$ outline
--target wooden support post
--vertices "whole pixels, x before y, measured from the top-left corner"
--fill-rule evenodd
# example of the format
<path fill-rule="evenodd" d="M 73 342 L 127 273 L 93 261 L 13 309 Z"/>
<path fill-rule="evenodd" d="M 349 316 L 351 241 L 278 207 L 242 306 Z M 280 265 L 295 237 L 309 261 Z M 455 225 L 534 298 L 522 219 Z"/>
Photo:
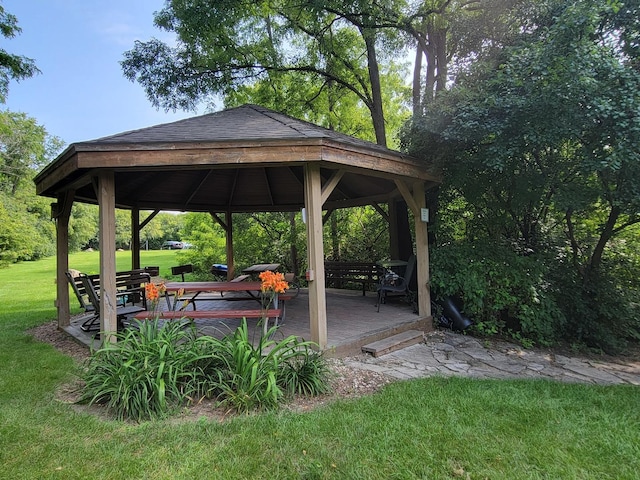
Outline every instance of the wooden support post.
<path fill-rule="evenodd" d="M 214 220 L 222 227 L 226 235 L 226 254 L 227 276 L 227 280 L 231 281 L 234 277 L 234 269 L 235 271 L 234 262 L 233 235 L 232 211 L 227 211 L 224 219 L 220 218 L 215 212 L 210 212 L 210 214 Z"/>
<path fill-rule="evenodd" d="M 227 278 L 229 281 L 233 279 L 235 275 L 234 255 L 233 236 L 233 227 L 232 212 L 228 211 L 226 214 L 226 223 L 227 227 L 226 236 L 226 254 L 227 274 Z"/>
<path fill-rule="evenodd" d="M 416 263 L 418 298 L 418 311 L 420 316 L 425 317 L 431 317 L 431 312 L 430 282 L 429 267 L 429 261 L 428 238 L 427 223 L 421 220 L 421 209 L 426 208 L 426 204 L 424 186 L 423 182 L 418 181 L 413 184 L 413 198 L 416 210 L 414 213 L 416 245 Z"/>
<path fill-rule="evenodd" d="M 58 196 L 54 209 L 52 205 L 52 215 L 56 225 L 56 289 L 57 293 L 56 300 L 58 328 L 66 327 L 70 325 L 70 316 L 69 287 L 65 273 L 69 268 L 68 249 L 68 242 L 69 234 L 68 229 L 71 210 L 75 191 L 71 190 Z"/>
<path fill-rule="evenodd" d="M 140 240 L 140 212 L 138 208 L 133 208 L 131 211 L 131 220 L 132 236 L 131 245 L 132 265 L 132 269 L 139 269 L 141 264 L 140 257 L 140 247 L 141 249 Z"/>
<path fill-rule="evenodd" d="M 100 321 L 103 343 L 116 341 L 114 335 L 117 331 L 117 321 L 116 276 L 115 243 L 115 180 L 112 170 L 99 173 L 98 182 L 99 227 L 100 261 Z"/>
<path fill-rule="evenodd" d="M 322 216 L 322 195 L 320 171 L 319 163 L 309 163 L 305 166 L 304 182 L 307 236 L 308 246 L 308 261 L 310 278 L 309 285 L 309 303 L 311 340 L 319 345 L 320 351 L 327 348 L 327 322 L 324 265 L 323 229 Z"/>

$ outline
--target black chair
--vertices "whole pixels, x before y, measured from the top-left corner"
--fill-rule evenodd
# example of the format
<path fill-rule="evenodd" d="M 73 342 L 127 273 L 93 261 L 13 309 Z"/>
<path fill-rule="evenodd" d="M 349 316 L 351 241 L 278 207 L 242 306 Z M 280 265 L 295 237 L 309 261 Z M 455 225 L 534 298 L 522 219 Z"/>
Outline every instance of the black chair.
<path fill-rule="evenodd" d="M 410 292 L 409 287 L 412 279 L 416 264 L 416 259 L 415 255 L 411 255 L 407 262 L 406 269 L 403 276 L 399 276 L 393 272 L 389 271 L 381 276 L 380 280 L 377 286 L 377 311 L 379 312 L 381 303 L 386 303 L 386 298 L 388 294 L 408 296 Z"/>

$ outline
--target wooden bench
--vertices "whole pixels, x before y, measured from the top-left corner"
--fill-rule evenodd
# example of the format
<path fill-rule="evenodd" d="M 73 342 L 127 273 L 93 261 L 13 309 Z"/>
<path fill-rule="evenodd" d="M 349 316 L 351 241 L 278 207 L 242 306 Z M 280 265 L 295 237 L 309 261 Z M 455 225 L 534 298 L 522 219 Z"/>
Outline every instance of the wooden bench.
<path fill-rule="evenodd" d="M 77 278 L 79 279 L 87 296 L 89 302 L 93 308 L 92 310 L 91 317 L 86 320 L 82 323 L 80 328 L 84 331 L 95 331 L 100 329 L 100 304 L 99 291 L 90 277 L 81 273 Z M 116 308 L 117 328 L 120 329 L 124 328 L 124 320 L 129 316 L 144 311 L 143 307 L 133 305 L 129 306 L 119 305 Z"/>
<path fill-rule="evenodd" d="M 180 275 L 183 282 L 185 281 L 184 275 L 188 273 L 193 273 L 193 265 L 191 264 L 184 264 L 186 265 L 182 265 L 171 267 L 171 275 L 176 276 Z"/>
<path fill-rule="evenodd" d="M 337 288 L 341 288 L 350 283 L 360 283 L 362 286 L 362 294 L 365 295 L 367 286 L 374 285 L 378 283 L 379 276 L 383 270 L 381 266 L 375 263 L 362 262 L 325 261 L 325 279 L 327 287 L 331 285 Z"/>
<path fill-rule="evenodd" d="M 266 335 L 268 328 L 268 319 L 275 318 L 274 324 L 277 326 L 284 310 L 279 308 L 265 311 L 261 309 L 211 310 L 193 310 L 187 311 L 183 310 L 177 311 L 162 311 L 158 312 L 148 311 L 139 312 L 134 315 L 134 318 L 140 320 L 147 320 L 156 318 L 165 319 L 181 319 L 186 318 L 194 320 L 196 319 L 237 318 L 266 318 L 267 320 L 263 326 L 263 331 Z"/>
<path fill-rule="evenodd" d="M 116 283 L 117 295 L 124 305 L 131 303 L 131 304 L 140 303 L 146 308 L 146 299 L 144 291 L 144 284 L 151 282 L 151 275 L 143 269 L 135 269 L 133 270 L 116 272 Z M 67 271 L 65 274 L 82 308 L 87 312 L 93 311 L 93 307 L 87 298 L 87 293 L 84 285 L 81 279 L 81 273 L 76 271 Z M 100 276 L 96 274 L 94 275 L 87 275 L 96 290 L 100 290 Z"/>
<path fill-rule="evenodd" d="M 167 319 L 174 319 L 189 318 L 193 319 L 214 318 L 261 318 L 265 316 L 268 318 L 279 318 L 283 309 L 270 309 L 266 311 L 259 309 L 222 309 L 218 310 L 197 310 L 161 311 L 157 312 L 145 310 L 134 315 L 134 319 L 145 320 L 156 318 Z"/>

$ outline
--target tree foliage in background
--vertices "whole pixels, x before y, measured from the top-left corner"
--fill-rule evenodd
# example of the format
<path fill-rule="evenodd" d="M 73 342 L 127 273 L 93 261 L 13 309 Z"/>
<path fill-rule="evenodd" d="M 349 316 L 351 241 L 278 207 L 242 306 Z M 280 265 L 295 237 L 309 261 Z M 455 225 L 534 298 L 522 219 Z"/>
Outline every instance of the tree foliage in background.
<path fill-rule="evenodd" d="M 9 88 L 9 84 L 11 80 L 22 80 L 31 77 L 39 72 L 33 60 L 23 56 L 9 53 L 4 49 L 0 48 L 0 103 L 5 103 Z M 22 31 L 15 16 L 7 12 L 1 4 L 0 7 L 0 34 L 6 39 L 11 39 Z"/>
<path fill-rule="evenodd" d="M 177 44 L 172 46 L 155 39 L 137 43 L 125 56 L 122 65 L 126 77 L 141 84 L 154 105 L 168 109 L 193 109 L 198 103 L 222 96 L 227 106 L 246 102 L 257 103 L 331 128 L 385 145 L 393 138 L 399 120 L 410 115 L 412 104 L 414 114 L 420 113 L 439 91 L 444 91 L 456 65 L 464 65 L 484 50 L 496 47 L 515 25 L 503 22 L 504 13 L 520 8 L 520 0 L 477 0 L 466 2 L 444 0 L 406 1 L 330 0 L 319 2 L 313 0 L 245 1 L 224 2 L 207 0 L 188 1 L 172 0 L 154 16 L 155 26 L 177 35 Z M 370 123 L 366 127 L 352 118 L 355 112 L 366 113 Z M 412 92 L 407 86 L 405 77 L 413 77 Z M 409 58 L 415 61 L 412 75 L 408 70 Z"/>
<path fill-rule="evenodd" d="M 50 219 L 50 199 L 36 196 L 31 179 L 38 169 L 47 163 L 61 147 L 61 141 L 48 135 L 44 127 L 37 124 L 36 120 L 22 113 L 4 111 L 0 113 L 0 266 L 23 260 L 32 260 L 55 254 L 55 229 Z"/>
<path fill-rule="evenodd" d="M 566 318 L 566 327 L 555 334 L 610 350 L 618 349 L 622 338 L 638 334 L 640 319 L 632 298 L 639 290 L 628 291 L 618 276 L 624 262 L 619 246 L 631 238 L 624 234 L 640 221 L 640 86 L 636 40 L 640 31 L 636 2 L 547 2 L 541 2 L 521 36 L 512 40 L 512 44 L 474 64 L 447 95 L 443 95 L 421 122 L 415 122 L 411 139 L 414 152 L 433 152 L 446 173 L 449 205 L 464 215 L 464 232 L 450 226 L 440 232 L 457 232 L 460 236 L 440 238 L 440 242 L 463 241 L 469 246 L 463 256 L 473 258 L 473 242 L 491 240 L 497 245 L 531 258 L 531 267 L 542 261 L 548 270 L 534 282 L 538 291 L 553 296 Z M 538 324 L 544 322 L 547 311 L 532 301 L 527 303 L 536 310 Z M 501 274 L 506 278 L 514 266 L 505 263 Z M 519 318 L 521 331 L 526 319 Z M 469 298 L 470 290 L 461 293 Z"/>

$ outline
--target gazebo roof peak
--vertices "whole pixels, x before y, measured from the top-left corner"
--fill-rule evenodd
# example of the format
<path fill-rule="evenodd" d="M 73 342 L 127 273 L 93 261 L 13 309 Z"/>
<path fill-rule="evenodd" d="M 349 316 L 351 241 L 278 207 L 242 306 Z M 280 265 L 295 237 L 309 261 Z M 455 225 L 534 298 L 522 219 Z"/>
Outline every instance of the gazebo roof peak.
<path fill-rule="evenodd" d="M 100 144 L 130 144 L 196 142 L 241 141 L 325 139 L 372 149 L 390 151 L 385 147 L 316 125 L 258 105 L 246 104 L 241 106 L 158 125 L 124 132 L 79 143 L 83 145 Z"/>

